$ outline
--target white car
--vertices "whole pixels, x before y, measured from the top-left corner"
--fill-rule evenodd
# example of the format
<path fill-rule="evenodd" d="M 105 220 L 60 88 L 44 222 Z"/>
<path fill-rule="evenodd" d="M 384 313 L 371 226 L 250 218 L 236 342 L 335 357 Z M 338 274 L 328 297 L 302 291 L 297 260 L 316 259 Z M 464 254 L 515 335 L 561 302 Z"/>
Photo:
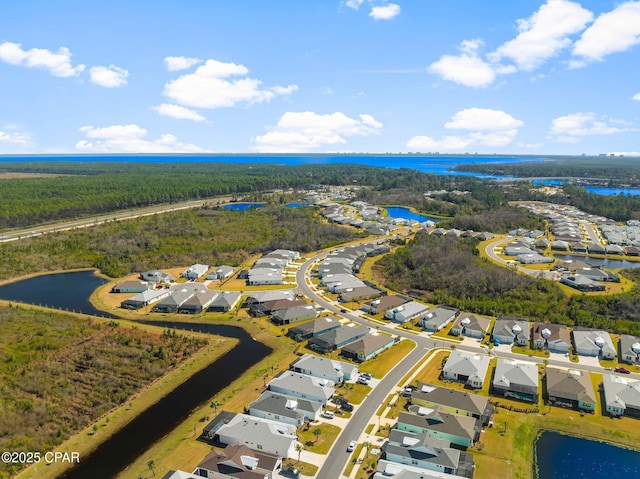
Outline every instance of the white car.
<path fill-rule="evenodd" d="M 358 443 L 354 440 L 350 442 L 347 448 L 347 452 L 353 452 L 357 444 Z"/>
<path fill-rule="evenodd" d="M 326 410 L 328 411 L 323 411 L 322 414 L 323 417 L 329 419 L 333 419 L 334 417 L 335 416 L 333 411 L 330 411 Z"/>

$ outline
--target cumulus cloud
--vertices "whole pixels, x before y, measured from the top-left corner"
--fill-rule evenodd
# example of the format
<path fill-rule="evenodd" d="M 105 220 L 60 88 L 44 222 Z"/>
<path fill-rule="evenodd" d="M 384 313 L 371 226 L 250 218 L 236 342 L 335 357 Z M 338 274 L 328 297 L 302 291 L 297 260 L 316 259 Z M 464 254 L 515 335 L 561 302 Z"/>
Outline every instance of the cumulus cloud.
<path fill-rule="evenodd" d="M 640 101 L 640 93 L 635 94 L 632 98 L 632 100 L 639 101 Z"/>
<path fill-rule="evenodd" d="M 129 72 L 126 70 L 111 64 L 109 67 L 100 66 L 90 67 L 90 78 L 93 83 L 106 88 L 114 88 L 126 85 Z"/>
<path fill-rule="evenodd" d="M 0 130 L 0 143 L 19 145 L 27 145 L 31 143 L 31 134 L 24 132 L 7 132 Z"/>
<path fill-rule="evenodd" d="M 455 130 L 465 130 L 469 133 L 458 135 L 448 135 L 438 139 L 428 136 L 414 136 L 406 143 L 409 149 L 417 151 L 460 151 L 472 146 L 502 147 L 512 143 L 518 132 L 518 128 L 524 125 L 522 121 L 501 110 L 470 108 L 455 113 L 450 120 L 444 125 L 446 129 Z"/>
<path fill-rule="evenodd" d="M 77 76 L 85 69 L 85 65 L 72 66 L 71 61 L 71 54 L 68 48 L 64 47 L 60 47 L 57 52 L 39 48 L 32 48 L 28 50 L 24 50 L 21 44 L 9 42 L 4 42 L 0 44 L 0 60 L 13 65 L 31 68 L 39 68 L 48 70 L 51 75 L 59 77 L 66 77 Z"/>
<path fill-rule="evenodd" d="M 178 105 L 164 103 L 160 105 L 152 107 L 159 115 L 171 117 L 177 119 L 184 119 L 196 121 L 204 121 L 207 119 L 195 111 Z"/>
<path fill-rule="evenodd" d="M 478 88 L 488 86 L 495 80 L 496 74 L 493 67 L 478 56 L 478 51 L 484 42 L 478 39 L 463 41 L 459 48 L 462 54 L 458 55 L 445 55 L 428 67 L 428 71 L 439 75 L 444 79 L 470 87 Z"/>
<path fill-rule="evenodd" d="M 401 10 L 400 6 L 396 4 L 390 3 L 390 4 L 372 7 L 369 16 L 376 20 L 389 20 L 399 15 Z"/>
<path fill-rule="evenodd" d="M 582 35 L 573 48 L 573 55 L 580 57 L 582 59 L 571 63 L 574 67 L 583 65 L 589 62 L 600 61 L 606 56 L 613 53 L 627 50 L 640 42 L 640 1 L 631 1 L 620 4 L 613 11 L 600 15 L 594 22 Z"/>
<path fill-rule="evenodd" d="M 549 0 L 543 5 L 529 19 L 519 19 L 517 22 L 519 33 L 517 37 L 503 44 L 487 56 L 492 62 L 497 63 L 505 59 L 513 61 L 519 70 L 531 71 L 558 54 L 562 50 L 572 45 L 572 41 L 569 36 L 582 31 L 593 18 L 593 13 L 585 9 L 577 3 L 565 0 Z"/>
<path fill-rule="evenodd" d="M 233 63 L 226 63 L 215 60 L 209 59 L 193 73 L 183 75 L 167 83 L 164 89 L 164 95 L 181 105 L 189 107 L 210 109 L 235 106 L 239 104 L 246 105 L 267 102 L 279 95 L 287 95 L 298 89 L 298 85 L 263 87 L 262 81 L 246 76 L 250 72 L 245 66 Z"/>
<path fill-rule="evenodd" d="M 195 145 L 182 143 L 173 134 L 165 134 L 154 140 L 145 139 L 147 130 L 135 124 L 115 125 L 104 127 L 83 126 L 79 129 L 87 139 L 76 142 L 75 149 L 85 152 L 106 153 L 202 153 L 207 151 Z"/>
<path fill-rule="evenodd" d="M 180 56 L 178 57 L 171 56 L 169 57 L 165 57 L 164 61 L 168 71 L 178 71 L 182 70 L 187 69 L 203 61 L 197 58 Z"/>
<path fill-rule="evenodd" d="M 366 136 L 379 134 L 384 125 L 369 114 L 361 114 L 356 118 L 351 118 L 340 112 L 336 112 L 329 114 L 319 114 L 309 111 L 303 112 L 287 112 L 281 117 L 276 126 L 264 135 L 251 138 L 253 145 L 252 150 L 268 153 L 283 152 L 307 152 L 326 146 L 344 145 L 348 137 L 359 136 Z"/>
<path fill-rule="evenodd" d="M 344 4 L 348 7 L 353 9 L 357 11 L 362 4 L 364 0 L 346 0 Z"/>
<path fill-rule="evenodd" d="M 581 137 L 597 135 L 607 135 L 632 131 L 639 131 L 626 121 L 619 120 L 603 117 L 598 118 L 594 113 L 588 112 L 578 112 L 553 119 L 551 124 L 550 137 L 556 141 L 564 143 L 578 143 Z"/>

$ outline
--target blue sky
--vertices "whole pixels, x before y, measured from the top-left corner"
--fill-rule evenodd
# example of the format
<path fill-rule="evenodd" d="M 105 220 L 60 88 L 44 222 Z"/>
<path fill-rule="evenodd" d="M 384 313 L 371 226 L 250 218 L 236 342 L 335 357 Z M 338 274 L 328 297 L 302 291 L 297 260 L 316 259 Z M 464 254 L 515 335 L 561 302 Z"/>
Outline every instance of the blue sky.
<path fill-rule="evenodd" d="M 407 152 L 539 154 L 640 154 L 640 1 L 588 0 L 269 0 L 153 0 L 94 2 L 70 0 L 22 0 L 0 4 L 0 154 L 47 153 L 136 153 Z"/>

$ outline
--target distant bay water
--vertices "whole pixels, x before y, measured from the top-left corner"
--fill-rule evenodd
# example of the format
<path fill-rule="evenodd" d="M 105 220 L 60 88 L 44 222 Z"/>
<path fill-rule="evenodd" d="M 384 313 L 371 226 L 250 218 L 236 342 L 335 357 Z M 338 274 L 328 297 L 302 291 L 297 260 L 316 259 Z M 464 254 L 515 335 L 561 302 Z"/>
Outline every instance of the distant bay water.
<path fill-rule="evenodd" d="M 150 163 L 211 162 L 244 164 L 267 163 L 291 166 L 310 164 L 360 164 L 375 167 L 399 169 L 406 168 L 442 176 L 466 176 L 484 179 L 508 179 L 508 177 L 454 170 L 455 166 L 474 164 L 493 164 L 547 161 L 545 157 L 522 157 L 516 156 L 448 155 L 388 154 L 310 155 L 230 155 L 169 155 L 46 155 L 0 156 L 0 161 L 61 161 L 84 162 L 127 162 Z M 587 187 L 587 190 L 600 195 L 614 195 L 623 194 L 640 195 L 640 189 L 627 189 L 596 187 Z"/>

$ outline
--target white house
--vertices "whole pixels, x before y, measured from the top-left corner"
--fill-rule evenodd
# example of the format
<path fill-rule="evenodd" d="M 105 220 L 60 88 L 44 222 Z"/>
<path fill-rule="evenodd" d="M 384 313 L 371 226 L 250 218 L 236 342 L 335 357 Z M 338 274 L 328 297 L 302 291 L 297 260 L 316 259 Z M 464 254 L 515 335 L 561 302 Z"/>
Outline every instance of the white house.
<path fill-rule="evenodd" d="M 244 445 L 251 449 L 288 458 L 295 456 L 295 445 L 297 441 L 296 426 L 276 421 L 251 416 L 243 414 L 236 414 L 228 423 L 221 426 L 217 432 L 219 442 L 223 444 Z"/>
<path fill-rule="evenodd" d="M 484 354 L 474 354 L 456 350 L 451 353 L 444 366 L 442 372 L 444 378 L 461 382 L 468 385 L 473 388 L 482 388 L 486 377 L 489 365 L 489 357 Z"/>
<path fill-rule="evenodd" d="M 205 275 L 209 269 L 209 265 L 203 264 L 194 264 L 187 269 L 183 272 L 182 276 L 188 280 L 195 280 Z"/>
<path fill-rule="evenodd" d="M 389 310 L 385 313 L 385 318 L 389 319 L 397 323 L 404 323 L 423 316 L 427 314 L 429 310 L 429 307 L 415 301 L 411 301 L 397 307 Z"/>

